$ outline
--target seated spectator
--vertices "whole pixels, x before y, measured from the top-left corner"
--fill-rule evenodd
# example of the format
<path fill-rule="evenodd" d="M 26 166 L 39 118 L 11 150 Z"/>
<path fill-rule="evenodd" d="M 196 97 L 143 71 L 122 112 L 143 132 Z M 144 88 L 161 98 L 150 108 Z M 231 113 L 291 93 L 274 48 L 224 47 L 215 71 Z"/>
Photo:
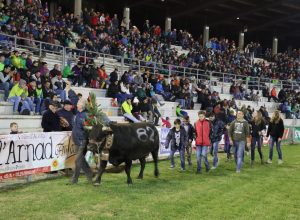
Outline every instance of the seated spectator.
<path fill-rule="evenodd" d="M 149 121 L 153 121 L 153 112 L 151 110 L 151 106 L 150 106 L 151 104 L 146 96 L 145 98 L 143 98 L 141 102 L 139 104 L 141 112 L 141 113 L 143 117 L 144 118 Z"/>
<path fill-rule="evenodd" d="M 31 80 L 32 79 L 37 82 L 38 81 L 42 82 L 42 80 L 41 73 L 38 71 L 34 73 L 35 74 L 31 76 Z"/>
<path fill-rule="evenodd" d="M 134 76 L 133 83 L 139 86 L 141 86 L 144 82 L 143 78 L 140 73 L 141 72 L 136 72 L 136 75 Z"/>
<path fill-rule="evenodd" d="M 140 85 L 142 86 L 139 85 L 137 86 L 136 95 L 140 101 L 143 101 L 147 96 L 145 89 L 145 84 Z"/>
<path fill-rule="evenodd" d="M 273 87 L 270 93 L 270 98 L 269 96 L 268 101 L 269 103 L 272 98 L 275 102 L 278 102 L 277 94 L 276 89 L 277 88 Z"/>
<path fill-rule="evenodd" d="M 53 86 L 53 90 L 58 96 L 59 94 L 60 99 L 63 101 L 67 100 L 66 99 L 66 91 L 64 90 L 66 86 L 66 84 L 64 80 L 62 79 L 62 75 L 60 72 L 57 76 L 53 77 L 51 81 Z"/>
<path fill-rule="evenodd" d="M 57 115 L 60 117 L 60 121 L 62 129 L 62 131 L 72 131 L 72 128 L 74 116 L 73 111 L 72 113 L 73 106 L 72 102 L 68 100 L 67 100 L 63 102 L 63 108 L 62 108 L 57 111 Z"/>
<path fill-rule="evenodd" d="M 58 102 L 52 101 L 49 104 L 49 108 L 43 115 L 41 125 L 43 129 L 43 132 L 48 132 L 61 131 L 60 120 L 60 118 L 57 113 L 58 106 Z"/>
<path fill-rule="evenodd" d="M 117 80 L 113 82 L 109 85 L 109 86 L 107 90 L 107 92 L 106 96 L 108 97 L 115 98 L 113 99 L 117 98 L 117 96 L 120 92 L 120 88 L 118 80 Z"/>
<path fill-rule="evenodd" d="M 127 97 L 125 101 L 123 102 L 121 108 L 122 106 L 123 116 L 126 118 L 135 123 L 139 123 L 141 121 L 137 119 L 133 116 L 132 111 L 133 108 L 131 102 L 131 98 Z"/>
<path fill-rule="evenodd" d="M 55 64 L 53 69 L 51 70 L 49 74 L 50 74 L 50 78 L 56 77 L 58 75 L 62 75 L 61 70 L 60 72 L 59 65 L 57 64 Z"/>
<path fill-rule="evenodd" d="M 81 62 L 78 62 L 77 65 L 75 65 L 72 69 L 73 75 L 72 79 L 73 77 L 73 85 L 78 86 L 82 86 L 83 82 L 82 70 L 82 66 L 83 66 Z M 71 76 L 72 75 L 69 75 L 69 79 Z"/>
<path fill-rule="evenodd" d="M 15 73 L 11 71 L 11 67 L 7 65 L 5 65 L 3 70 L 0 73 L 0 89 L 3 90 L 4 90 L 4 100 L 6 101 L 9 95 L 9 91 L 11 86 L 12 86 L 12 78 L 14 74 Z"/>
<path fill-rule="evenodd" d="M 18 111 L 19 105 L 21 101 L 21 100 L 23 97 L 22 103 L 23 101 L 23 106 L 30 106 L 29 102 L 31 102 L 31 101 L 28 97 L 28 88 L 26 85 L 26 81 L 22 79 L 18 82 L 20 83 L 15 84 L 11 90 L 8 97 L 8 102 L 10 102 L 14 104 L 13 109 L 14 113 L 17 113 Z M 22 95 L 22 98 L 21 97 Z M 26 103 L 27 102 L 29 103 Z"/>
<path fill-rule="evenodd" d="M 42 99 L 41 97 L 42 93 L 41 83 L 38 80 L 39 86 L 39 90 L 37 87 L 37 82 L 33 80 L 32 79 L 28 85 L 27 83 L 28 89 L 28 96 L 31 100 L 31 104 L 32 103 L 36 104 L 35 111 L 36 114 L 40 114 L 40 110 Z"/>
<path fill-rule="evenodd" d="M 123 103 L 124 101 L 125 100 L 132 97 L 132 94 L 131 94 L 129 86 L 130 86 L 127 82 L 125 85 L 122 81 L 120 84 L 120 87 L 121 93 L 117 94 L 117 99 L 119 104 Z"/>
<path fill-rule="evenodd" d="M 140 121 L 144 121 L 145 123 L 146 119 L 142 117 L 144 116 L 142 116 L 140 107 L 138 98 L 136 97 L 135 96 L 132 102 L 132 113 L 134 117 Z"/>
<path fill-rule="evenodd" d="M 10 127 L 11 131 L 10 134 L 18 134 L 19 132 L 18 128 L 18 124 L 16 122 L 12 122 L 11 124 L 10 122 Z"/>
<path fill-rule="evenodd" d="M 181 118 L 188 116 L 187 112 L 183 111 L 181 108 L 180 104 L 178 104 L 176 108 L 176 116 L 179 117 L 183 117 Z"/>

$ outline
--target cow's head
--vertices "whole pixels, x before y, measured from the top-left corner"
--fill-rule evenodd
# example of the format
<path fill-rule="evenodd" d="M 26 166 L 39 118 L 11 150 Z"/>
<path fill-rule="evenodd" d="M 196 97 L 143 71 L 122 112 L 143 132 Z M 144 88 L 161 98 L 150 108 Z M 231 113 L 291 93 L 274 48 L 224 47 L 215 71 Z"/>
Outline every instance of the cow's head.
<path fill-rule="evenodd" d="M 106 127 L 100 124 L 93 126 L 89 133 L 89 143 L 87 147 L 87 150 L 97 153 L 101 152 L 103 148 L 105 139 L 107 134 L 111 131 L 109 127 Z"/>

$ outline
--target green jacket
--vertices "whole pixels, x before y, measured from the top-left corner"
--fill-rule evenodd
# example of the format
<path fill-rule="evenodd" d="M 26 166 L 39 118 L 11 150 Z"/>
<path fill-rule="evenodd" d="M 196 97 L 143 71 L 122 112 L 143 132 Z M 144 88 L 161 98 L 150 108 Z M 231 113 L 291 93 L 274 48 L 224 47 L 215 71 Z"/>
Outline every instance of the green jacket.
<path fill-rule="evenodd" d="M 247 137 L 248 137 L 250 133 L 249 129 L 249 125 L 247 121 L 243 119 L 242 121 L 238 121 L 237 119 L 232 122 L 231 122 L 229 130 L 229 134 L 230 138 L 234 141 L 247 141 Z"/>
<path fill-rule="evenodd" d="M 67 78 L 68 76 L 73 75 L 72 70 L 70 65 L 66 65 L 64 69 L 63 70 L 63 78 Z"/>
<path fill-rule="evenodd" d="M 133 108 L 131 104 L 129 105 L 127 101 L 124 101 L 122 105 L 122 110 L 123 108 L 124 113 L 128 113 L 128 114 L 132 115 L 132 112 L 131 112 Z"/>
<path fill-rule="evenodd" d="M 27 98 L 28 94 L 28 91 L 24 89 L 20 88 L 19 83 L 14 86 L 12 88 L 9 94 L 9 98 L 11 97 L 15 97 L 15 96 L 19 97 L 24 93 Z"/>
<path fill-rule="evenodd" d="M 1 73 L 4 69 L 4 66 L 6 66 L 2 63 L 0 63 L 0 71 Z"/>
<path fill-rule="evenodd" d="M 11 62 L 13 66 L 19 69 L 22 68 L 21 58 L 19 57 L 14 56 L 16 55 L 12 55 L 11 58 Z"/>

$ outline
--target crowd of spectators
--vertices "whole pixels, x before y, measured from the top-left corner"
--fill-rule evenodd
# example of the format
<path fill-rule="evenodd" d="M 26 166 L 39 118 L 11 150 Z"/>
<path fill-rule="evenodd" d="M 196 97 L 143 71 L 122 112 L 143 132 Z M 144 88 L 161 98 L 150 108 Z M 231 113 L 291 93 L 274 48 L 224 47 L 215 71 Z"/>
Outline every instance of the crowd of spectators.
<path fill-rule="evenodd" d="M 190 67 L 204 70 L 208 70 L 231 73 L 237 75 L 269 78 L 286 80 L 291 79 L 298 80 L 299 76 L 299 50 L 295 50 L 290 53 L 285 53 L 272 57 L 269 49 L 264 50 L 260 44 L 252 42 L 247 45 L 243 54 L 237 49 L 235 41 L 224 38 L 211 38 L 204 47 L 201 45 L 202 39 L 195 39 L 191 34 L 184 30 L 177 30 L 175 29 L 165 32 L 161 30 L 160 26 L 151 24 L 147 19 L 141 29 L 130 23 L 130 30 L 126 30 L 124 21 L 119 19 L 117 14 L 111 16 L 107 13 L 85 8 L 82 13 L 82 17 L 75 17 L 73 13 L 64 13 L 61 7 L 58 8 L 53 17 L 50 17 L 48 6 L 47 4 L 43 5 L 31 0 L 31 4 L 23 5 L 17 1 L 13 1 L 9 7 L 4 4 L 2 5 L 0 18 L 1 32 L 27 38 L 23 43 L 29 46 L 37 47 L 32 40 L 34 39 L 53 44 L 65 46 L 75 49 L 80 49 L 112 54 L 117 55 L 121 55 L 126 59 L 138 59 L 144 61 L 145 65 L 152 66 L 156 63 L 156 68 L 165 68 L 162 64 L 169 64 L 184 67 Z M 175 44 L 178 45 L 189 52 L 180 54 L 176 50 L 170 46 Z M 254 57 L 260 57 L 268 59 L 270 63 L 263 61 L 256 63 L 252 62 Z"/>
<path fill-rule="evenodd" d="M 255 76 L 287 80 L 298 80 L 299 70 L 299 51 L 295 50 L 290 53 L 279 54 L 270 58 L 272 62 L 253 63 L 253 57 L 269 57 L 270 51 L 266 50 L 265 55 L 260 44 L 251 42 L 247 45 L 244 53 L 239 52 L 234 41 L 223 38 L 211 38 L 204 47 L 200 43 L 201 39 L 195 40 L 191 34 L 186 31 L 174 29 L 164 33 L 159 26 L 150 24 L 148 19 L 140 30 L 131 24 L 130 31 L 126 31 L 124 21 L 119 21 L 117 14 L 112 17 L 106 13 L 84 9 L 80 18 L 75 16 L 71 13 L 64 13 L 60 6 L 54 16 L 50 18 L 47 4 L 42 5 L 33 1 L 29 4 L 23 5 L 18 1 L 13 1 L 9 7 L 1 3 L 0 16 L 1 32 L 26 38 L 24 44 L 31 47 L 37 47 L 32 40 L 38 40 L 49 43 L 74 48 L 121 55 L 126 58 L 143 60 L 148 67 L 151 67 L 155 62 L 158 68 L 164 63 L 187 67 L 231 73 L 235 75 Z M 161 114 L 156 109 L 157 104 L 164 105 L 163 101 L 178 101 L 180 109 L 192 109 L 195 102 L 201 103 L 201 108 L 210 112 L 224 106 L 235 107 L 234 99 L 258 100 L 258 94 L 252 91 L 249 95 L 243 85 L 233 85 L 230 92 L 235 96 L 233 100 L 220 100 L 218 92 L 212 91 L 206 85 L 205 81 L 197 82 L 195 78 L 179 77 L 175 75 L 168 79 L 160 72 L 151 73 L 151 68 L 146 68 L 140 72 L 133 69 L 120 74 L 116 68 L 112 73 L 107 74 L 104 65 L 99 67 L 90 59 L 80 60 L 73 68 L 68 64 L 62 72 L 57 64 L 50 72 L 44 60 L 33 60 L 32 54 L 21 53 L 14 51 L 1 54 L 0 71 L 0 86 L 5 92 L 5 99 L 14 104 L 14 111 L 23 114 L 41 114 L 49 108 L 49 101 L 59 97 L 62 102 L 69 100 L 75 107 L 78 99 L 77 94 L 71 89 L 71 85 L 84 86 L 95 88 L 107 88 L 107 96 L 113 98 L 121 106 L 130 99 L 135 102 L 131 108 L 137 120 L 150 120 L 155 123 Z M 299 116 L 299 94 L 295 90 L 283 89 L 278 95 L 266 88 L 264 96 L 282 103 L 281 110 L 289 116 Z M 179 45 L 189 53 L 179 55 L 177 50 L 170 47 L 174 44 Z M 129 113 L 128 108 L 123 108 L 124 114 Z M 6 36 L 1 35 L 1 41 L 7 40 Z M 48 45 L 49 49 L 55 50 L 55 46 Z M 148 103 L 148 108 L 143 107 L 143 103 Z M 178 111 L 180 115 L 185 111 Z M 63 78 L 69 78 L 65 82 Z"/>

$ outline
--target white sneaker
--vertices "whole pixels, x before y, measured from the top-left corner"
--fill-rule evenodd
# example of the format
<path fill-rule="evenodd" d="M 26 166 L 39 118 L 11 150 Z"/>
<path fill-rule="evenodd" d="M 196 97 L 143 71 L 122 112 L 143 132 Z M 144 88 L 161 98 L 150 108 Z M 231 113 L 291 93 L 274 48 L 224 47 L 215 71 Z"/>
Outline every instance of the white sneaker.
<path fill-rule="evenodd" d="M 170 165 L 170 169 L 174 169 L 176 167 L 174 165 Z"/>
<path fill-rule="evenodd" d="M 218 167 L 213 166 L 211 169 L 214 170 Z"/>
<path fill-rule="evenodd" d="M 267 163 L 270 164 L 272 164 L 272 160 L 268 159 Z"/>
<path fill-rule="evenodd" d="M 278 164 L 280 165 L 284 163 L 283 162 L 282 160 L 278 160 Z"/>

